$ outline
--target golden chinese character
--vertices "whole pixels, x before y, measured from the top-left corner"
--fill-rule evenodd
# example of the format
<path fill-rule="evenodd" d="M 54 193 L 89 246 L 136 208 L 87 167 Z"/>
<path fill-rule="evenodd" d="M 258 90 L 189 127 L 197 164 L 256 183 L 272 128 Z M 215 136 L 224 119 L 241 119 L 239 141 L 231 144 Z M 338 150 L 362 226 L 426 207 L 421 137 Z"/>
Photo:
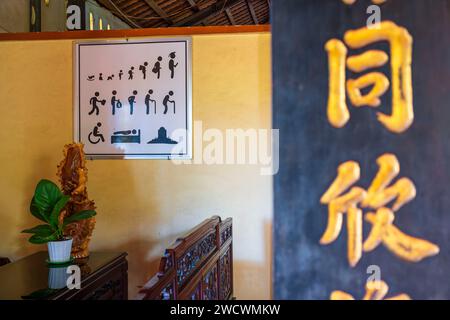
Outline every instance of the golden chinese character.
<path fill-rule="evenodd" d="M 359 49 L 379 41 L 389 41 L 390 47 L 392 94 L 392 111 L 390 115 L 377 112 L 378 120 L 390 131 L 396 133 L 402 133 L 410 127 L 414 119 L 412 92 L 412 73 L 411 69 L 412 55 L 412 38 L 406 29 L 398 26 L 394 22 L 385 21 L 372 28 L 365 27 L 355 30 L 347 31 L 344 36 L 344 42 L 337 39 L 331 39 L 326 43 L 325 48 L 328 53 L 329 67 L 329 94 L 327 110 L 327 114 L 330 124 L 337 128 L 342 128 L 348 121 L 350 116 L 346 102 L 346 90 L 353 107 L 369 106 L 375 108 L 381 105 L 380 97 L 385 94 L 389 87 L 390 83 L 389 79 L 382 73 L 373 71 L 354 79 L 346 80 L 346 67 L 357 74 L 367 70 L 385 65 L 389 59 L 388 55 L 384 52 L 379 50 L 370 50 L 358 55 L 347 57 L 348 50 L 345 44 L 352 49 Z M 362 89 L 371 88 L 368 93 L 363 94 Z"/>
<path fill-rule="evenodd" d="M 384 299 L 388 292 L 389 288 L 387 284 L 381 280 L 379 281 L 368 281 L 365 288 L 366 292 L 362 300 L 411 300 L 410 296 L 406 294 L 400 294 L 396 296 L 390 298 Z M 355 300 L 353 296 L 345 292 L 341 291 L 333 291 L 330 297 L 331 300 Z"/>
<path fill-rule="evenodd" d="M 319 201 L 328 205 L 328 221 L 326 229 L 320 240 L 320 244 L 326 245 L 335 241 L 339 235 L 342 228 L 343 214 L 347 214 L 348 246 L 347 255 L 350 266 L 354 267 L 360 259 L 363 251 L 368 252 L 373 250 L 381 243 L 397 256 L 407 261 L 416 262 L 439 253 L 439 247 L 428 241 L 406 235 L 393 225 L 394 219 L 394 212 L 398 211 L 401 207 L 416 197 L 416 189 L 413 182 L 407 178 L 401 178 L 391 185 L 392 180 L 400 173 L 400 167 L 397 157 L 392 154 L 385 154 L 376 159 L 379 169 L 376 175 L 367 191 L 359 187 L 352 187 L 360 178 L 360 165 L 354 161 L 345 162 L 338 167 L 338 175 Z M 373 225 L 366 241 L 362 242 L 363 228 L 362 210 L 358 207 L 375 209 L 376 213 L 370 212 L 365 215 L 365 220 Z M 393 200 L 392 208 L 384 207 Z M 350 188 L 349 192 L 345 193 Z"/>
<path fill-rule="evenodd" d="M 325 245 L 335 241 L 341 231 L 343 219 L 343 214 L 347 213 L 348 247 L 348 260 L 351 266 L 355 266 L 360 259 L 362 254 L 362 210 L 356 206 L 366 197 L 366 192 L 362 188 L 354 187 L 344 195 L 340 195 L 360 178 L 360 171 L 359 164 L 355 162 L 349 161 L 339 166 L 338 171 L 338 176 L 336 179 L 321 199 L 321 203 L 325 204 L 329 204 L 328 223 L 327 228 L 320 241 L 321 244 Z"/>
<path fill-rule="evenodd" d="M 397 211 L 405 204 L 415 198 L 416 194 L 416 190 L 412 181 L 407 178 L 402 178 L 390 187 L 387 187 L 400 172 L 400 165 L 396 156 L 392 154 L 384 154 L 377 159 L 377 163 L 379 167 L 378 173 L 372 182 L 368 190 L 367 198 L 363 201 L 362 206 L 377 209 L 383 206 L 396 198 L 396 200 L 392 207 L 393 211 Z"/>
<path fill-rule="evenodd" d="M 435 255 L 439 253 L 439 246 L 422 239 L 412 237 L 401 232 L 398 228 L 393 225 L 394 215 L 390 209 L 384 207 L 377 210 L 376 214 L 370 212 L 365 215 L 365 220 L 371 223 L 373 226 L 368 237 L 363 244 L 363 251 L 368 252 L 374 250 L 379 244 L 381 242 L 392 252 L 400 258 L 413 262 L 418 262 L 427 257 Z"/>

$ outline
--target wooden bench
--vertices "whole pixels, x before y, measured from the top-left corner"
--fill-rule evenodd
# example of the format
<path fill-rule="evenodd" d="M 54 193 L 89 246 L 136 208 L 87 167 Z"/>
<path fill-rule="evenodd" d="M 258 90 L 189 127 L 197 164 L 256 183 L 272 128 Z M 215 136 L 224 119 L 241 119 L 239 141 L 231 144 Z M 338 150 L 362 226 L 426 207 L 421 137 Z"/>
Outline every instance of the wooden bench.
<path fill-rule="evenodd" d="M 233 285 L 232 218 L 222 221 L 220 217 L 214 216 L 200 224 L 183 237 L 177 239 L 171 247 L 167 248 L 164 255 L 161 259 L 158 273 L 145 284 L 138 294 L 137 299 L 150 300 L 224 300 L 233 298 Z"/>

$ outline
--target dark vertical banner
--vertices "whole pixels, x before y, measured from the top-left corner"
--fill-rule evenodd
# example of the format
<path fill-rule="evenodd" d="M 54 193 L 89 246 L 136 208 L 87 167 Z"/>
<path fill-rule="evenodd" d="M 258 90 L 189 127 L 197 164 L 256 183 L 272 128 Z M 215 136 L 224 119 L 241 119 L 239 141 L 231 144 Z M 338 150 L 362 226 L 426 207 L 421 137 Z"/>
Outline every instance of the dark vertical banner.
<path fill-rule="evenodd" d="M 272 2 L 273 76 L 273 127 L 280 130 L 280 169 L 274 181 L 275 202 L 274 295 L 275 299 L 385 298 L 450 299 L 450 287 L 446 285 L 450 268 L 450 124 L 450 0 L 388 0 L 377 6 L 371 0 L 358 0 L 346 5 L 343 0 L 284 0 Z M 381 23 L 372 26 L 379 10 Z"/>
<path fill-rule="evenodd" d="M 39 0 L 30 0 L 30 32 L 40 32 L 41 30 L 41 1 Z"/>

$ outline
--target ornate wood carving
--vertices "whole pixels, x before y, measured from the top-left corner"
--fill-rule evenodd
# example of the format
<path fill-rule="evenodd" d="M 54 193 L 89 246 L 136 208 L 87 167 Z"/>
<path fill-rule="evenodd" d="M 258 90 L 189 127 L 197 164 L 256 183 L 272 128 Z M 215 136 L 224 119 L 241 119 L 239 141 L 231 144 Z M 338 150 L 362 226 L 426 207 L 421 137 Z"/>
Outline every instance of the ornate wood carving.
<path fill-rule="evenodd" d="M 171 283 L 165 287 L 161 292 L 160 296 L 160 300 L 174 300 L 174 287 L 173 283 Z"/>
<path fill-rule="evenodd" d="M 163 257 L 162 257 L 160 265 L 160 271 L 163 274 L 167 273 L 173 266 L 174 265 L 173 256 L 168 252 L 167 251 Z"/>
<path fill-rule="evenodd" d="M 232 265 L 231 248 L 229 248 L 224 255 L 221 256 L 219 260 L 219 270 L 220 274 L 219 289 L 219 299 L 222 300 L 228 299 L 231 293 L 232 283 Z"/>
<path fill-rule="evenodd" d="M 232 226 L 231 224 L 227 226 L 226 226 L 223 231 L 222 230 L 220 236 L 221 238 L 221 244 L 226 242 L 226 241 L 232 237 Z"/>
<path fill-rule="evenodd" d="M 122 283 L 121 279 L 118 279 L 114 280 L 110 280 L 103 285 L 103 286 L 92 293 L 87 299 L 90 300 L 105 300 L 112 299 L 122 292 Z"/>
<path fill-rule="evenodd" d="M 205 277 L 203 279 L 203 291 L 202 300 L 218 300 L 218 276 L 217 265 L 215 264 L 207 273 Z"/>
<path fill-rule="evenodd" d="M 184 282 L 195 270 L 204 259 L 208 257 L 211 252 L 216 248 L 216 233 L 211 233 L 197 243 L 177 261 L 178 266 L 177 271 L 177 277 L 178 285 L 181 286 Z"/>
<path fill-rule="evenodd" d="M 217 216 L 208 219 L 190 231 L 187 235 L 180 238 L 170 247 L 166 251 L 161 260 L 158 273 L 147 282 L 136 298 L 149 300 L 154 299 L 158 300 L 163 299 L 177 300 L 188 299 L 195 300 L 199 299 L 208 300 L 227 299 L 231 297 L 233 289 L 232 262 L 232 218 L 223 221 Z"/>
<path fill-rule="evenodd" d="M 191 294 L 189 298 L 191 300 L 201 300 L 201 284 L 198 284 L 195 288 L 195 289 Z"/>
<path fill-rule="evenodd" d="M 80 143 L 71 143 L 64 146 L 64 158 L 58 166 L 57 172 L 63 193 L 71 197 L 69 202 L 64 209 L 63 217 L 70 216 L 77 212 L 84 210 L 95 210 L 95 202 L 89 199 L 87 191 L 87 172 L 85 156 L 83 149 L 84 145 Z M 64 230 L 64 234 L 73 237 L 72 256 L 77 259 L 89 257 L 88 247 L 96 221 L 94 217 L 69 224 Z"/>

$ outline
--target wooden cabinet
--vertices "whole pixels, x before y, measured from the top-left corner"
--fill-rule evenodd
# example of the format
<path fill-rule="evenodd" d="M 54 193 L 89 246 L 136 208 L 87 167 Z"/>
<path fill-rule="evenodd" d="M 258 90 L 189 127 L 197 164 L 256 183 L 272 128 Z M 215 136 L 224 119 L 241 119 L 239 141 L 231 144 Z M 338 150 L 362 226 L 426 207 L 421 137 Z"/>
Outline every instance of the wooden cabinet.
<path fill-rule="evenodd" d="M 91 253 L 90 257 L 84 261 L 75 262 L 74 265 L 79 266 L 81 275 L 81 282 L 80 289 L 68 289 L 66 285 L 60 289 L 51 288 L 55 283 L 60 282 L 64 283 L 64 275 L 71 276 L 66 271 L 67 267 L 55 268 L 50 268 L 45 261 L 48 256 L 47 252 L 40 252 L 1 267 L 0 268 L 0 300 L 7 299 L 11 299 L 15 300 L 22 299 L 70 300 L 124 300 L 128 298 L 128 278 L 127 274 L 128 264 L 126 258 L 127 253 L 107 253 L 95 252 Z"/>

